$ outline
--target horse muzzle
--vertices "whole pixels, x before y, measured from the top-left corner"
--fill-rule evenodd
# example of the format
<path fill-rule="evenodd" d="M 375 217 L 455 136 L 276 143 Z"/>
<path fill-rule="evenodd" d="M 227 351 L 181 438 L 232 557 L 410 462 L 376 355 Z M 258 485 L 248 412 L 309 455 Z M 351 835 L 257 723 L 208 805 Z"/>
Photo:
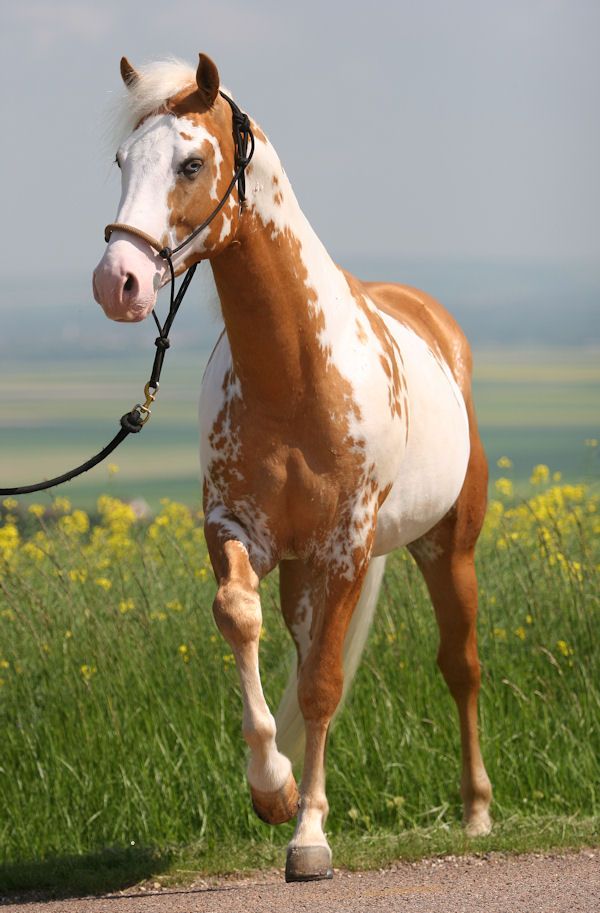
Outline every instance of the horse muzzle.
<path fill-rule="evenodd" d="M 135 238 L 127 237 L 119 238 L 116 232 L 93 274 L 93 292 L 95 300 L 101 305 L 107 317 L 113 320 L 127 322 L 138 322 L 146 318 L 155 306 L 158 289 L 162 283 L 165 270 L 165 262 L 150 252 L 145 244 Z"/>

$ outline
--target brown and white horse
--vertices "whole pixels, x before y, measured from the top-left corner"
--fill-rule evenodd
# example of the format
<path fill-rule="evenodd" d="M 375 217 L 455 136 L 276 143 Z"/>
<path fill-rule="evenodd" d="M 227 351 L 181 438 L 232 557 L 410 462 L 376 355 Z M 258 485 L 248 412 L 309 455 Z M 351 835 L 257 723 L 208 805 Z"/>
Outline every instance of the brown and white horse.
<path fill-rule="evenodd" d="M 206 539 L 218 586 L 213 608 L 216 622 L 236 657 L 243 702 L 243 735 L 249 747 L 248 779 L 255 811 L 267 822 L 280 823 L 297 816 L 297 826 L 287 852 L 286 878 L 300 880 L 331 877 L 331 853 L 323 829 L 328 809 L 325 788 L 325 749 L 329 726 L 357 664 L 371 620 L 387 552 L 407 545 L 423 574 L 435 608 L 440 634 L 438 662 L 458 708 L 462 748 L 462 793 L 467 834 L 481 835 L 489 832 L 491 788 L 480 753 L 476 710 L 480 676 L 476 637 L 477 589 L 473 553 L 486 508 L 487 468 L 472 406 L 470 349 L 459 327 L 439 303 L 420 291 L 396 284 L 362 282 L 335 265 L 303 214 L 274 148 L 255 124 L 256 150 L 246 174 L 246 203 L 240 208 L 236 189 L 212 223 L 173 261 L 177 272 L 202 259 L 210 260 L 225 326 L 204 374 L 200 404 L 201 450 Z M 117 161 L 122 171 L 122 194 L 117 219 L 173 248 L 207 217 L 224 193 L 234 173 L 231 108 L 219 94 L 219 73 L 212 62 L 202 54 L 197 71 L 179 62 L 154 63 L 136 72 L 124 58 L 120 67 L 126 86 Z M 158 288 L 169 280 L 165 263 L 142 238 L 115 230 L 94 275 L 94 295 L 111 319 L 141 321 L 153 310 Z M 298 651 L 297 673 L 282 702 L 277 725 L 264 699 L 259 671 L 260 580 L 279 564 L 282 611 Z M 305 736 L 303 775 L 298 792 L 289 757 L 299 742 L 299 719 Z"/>

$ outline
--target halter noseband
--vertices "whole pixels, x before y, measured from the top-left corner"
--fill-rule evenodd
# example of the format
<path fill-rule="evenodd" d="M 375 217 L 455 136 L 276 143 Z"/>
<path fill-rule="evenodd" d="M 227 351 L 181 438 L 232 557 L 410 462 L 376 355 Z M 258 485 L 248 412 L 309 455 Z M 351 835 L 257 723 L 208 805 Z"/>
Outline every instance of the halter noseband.
<path fill-rule="evenodd" d="M 240 207 L 245 203 L 245 170 L 252 158 L 255 146 L 254 136 L 250 126 L 249 118 L 228 95 L 219 90 L 220 95 L 230 105 L 232 112 L 232 128 L 235 152 L 234 165 L 234 174 L 225 193 L 211 214 L 178 245 L 174 248 L 170 248 L 161 244 L 154 238 L 139 228 L 123 223 L 112 223 L 106 226 L 104 234 L 107 244 L 114 230 L 128 233 L 143 240 L 156 250 L 159 256 L 168 262 L 170 268 L 172 283 L 174 279 L 174 271 L 171 258 L 185 247 L 209 225 L 222 209 L 237 183 L 238 191 L 238 199 Z M 248 152 L 248 143 L 251 147 Z"/>

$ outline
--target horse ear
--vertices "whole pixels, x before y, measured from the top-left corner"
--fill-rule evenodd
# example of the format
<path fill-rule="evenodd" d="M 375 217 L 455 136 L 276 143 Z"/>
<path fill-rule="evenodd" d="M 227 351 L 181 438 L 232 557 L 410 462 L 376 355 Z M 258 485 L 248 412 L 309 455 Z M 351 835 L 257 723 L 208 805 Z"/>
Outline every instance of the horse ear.
<path fill-rule="evenodd" d="M 130 63 L 126 57 L 122 57 L 120 63 L 120 70 L 123 81 L 128 88 L 133 88 L 139 79 L 139 75 L 135 69 Z"/>
<path fill-rule="evenodd" d="M 210 58 L 201 52 L 199 58 L 199 63 L 196 75 L 196 79 L 199 93 L 208 108 L 212 107 L 219 91 L 220 80 L 218 71 L 216 66 Z"/>

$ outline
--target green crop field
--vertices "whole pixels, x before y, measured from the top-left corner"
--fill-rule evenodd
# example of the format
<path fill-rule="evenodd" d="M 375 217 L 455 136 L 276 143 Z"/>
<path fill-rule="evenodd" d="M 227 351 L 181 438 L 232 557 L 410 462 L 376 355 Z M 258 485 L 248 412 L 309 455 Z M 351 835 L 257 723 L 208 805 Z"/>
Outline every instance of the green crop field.
<path fill-rule="evenodd" d="M 600 353 L 595 349 L 564 349 L 532 350 L 495 349 L 476 352 L 475 395 L 481 429 L 490 460 L 492 477 L 499 474 L 496 459 L 505 455 L 512 457 L 516 482 L 527 480 L 532 466 L 542 461 L 571 480 L 584 479 L 597 472 L 597 464 L 584 446 L 584 440 L 597 437 L 600 423 Z M 51 477 L 85 460 L 116 433 L 119 417 L 140 399 L 148 370 L 148 359 L 136 354 L 127 359 L 56 362 L 5 367 L 0 379 L 3 394 L 0 404 L 0 481 L 7 486 Z M 165 367 L 163 383 L 151 422 L 137 438 L 129 438 L 113 458 L 120 471 L 110 477 L 105 466 L 65 486 L 63 491 L 76 503 L 90 508 L 99 494 L 107 490 L 123 498 L 144 498 L 155 509 L 162 497 L 175 498 L 191 505 L 199 503 L 197 407 L 198 394 L 206 356 L 174 349 Z"/>
<path fill-rule="evenodd" d="M 219 872 L 281 862 L 292 825 L 271 829 L 253 815 L 245 782 L 240 700 L 233 657 L 214 627 L 210 609 L 214 591 L 198 514 L 169 501 L 151 521 L 139 522 L 128 504 L 103 497 L 97 522 L 59 498 L 49 515 L 40 504 L 21 514 L 15 501 L 4 500 L 0 532 L 0 892 L 32 888 L 63 892 L 114 889 L 145 877 L 181 881 L 195 872 Z M 492 501 L 478 556 L 481 590 L 480 645 L 483 673 L 481 709 L 482 747 L 494 788 L 493 835 L 469 842 L 460 831 L 458 731 L 450 697 L 435 666 L 437 638 L 431 606 L 413 561 L 403 551 L 390 559 L 376 621 L 354 689 L 333 732 L 328 759 L 329 829 L 337 865 L 380 865 L 395 858 L 445 851 L 542 848 L 596 843 L 600 818 L 600 679 L 598 571 L 600 567 L 600 499 L 590 486 L 554 483 L 539 469 L 528 499 L 523 502 L 504 485 L 505 494 Z M 276 578 L 272 575 L 261 588 L 265 622 L 260 657 L 267 699 L 275 706 L 287 675 L 290 647 L 277 606 Z"/>

